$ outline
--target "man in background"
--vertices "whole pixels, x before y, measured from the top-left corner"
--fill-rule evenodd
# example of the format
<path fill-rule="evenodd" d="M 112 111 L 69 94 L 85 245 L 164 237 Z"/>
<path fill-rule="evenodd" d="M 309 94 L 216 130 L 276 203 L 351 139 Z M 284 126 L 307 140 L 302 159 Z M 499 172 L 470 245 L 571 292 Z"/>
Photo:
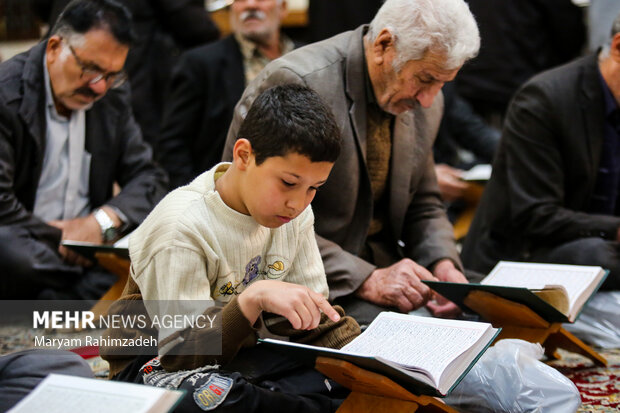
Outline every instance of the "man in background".
<path fill-rule="evenodd" d="M 602 288 L 618 290 L 620 286 L 620 109 L 620 16 L 614 22 L 611 43 L 600 53 L 590 55 L 538 75 L 524 85 L 514 97 L 508 111 L 501 141 L 493 166 L 493 172 L 465 241 L 462 256 L 465 266 L 485 274 L 500 260 L 525 261 L 601 266 L 611 271 Z"/>
<path fill-rule="evenodd" d="M 0 65 L 0 297 L 6 299 L 55 298 L 96 299 L 114 282 L 115 277 L 59 245 L 62 239 L 99 243 L 111 241 L 141 222 L 164 194 L 167 182 L 164 171 L 153 165 L 151 148 L 142 141 L 140 130 L 131 113 L 128 90 L 123 85 L 126 76 L 122 69 L 132 40 L 131 17 L 127 9 L 112 0 L 76 0 L 67 7 L 47 40 Z M 115 181 L 122 187 L 119 194 L 112 193 Z"/>
<path fill-rule="evenodd" d="M 170 173 L 171 189 L 185 184 L 220 161 L 227 131 L 233 116 L 234 107 L 247 84 L 272 60 L 292 50 L 296 46 L 280 30 L 281 21 L 287 14 L 286 0 L 235 0 L 230 7 L 230 15 L 233 34 L 215 43 L 199 47 L 185 53 L 173 73 L 158 142 L 156 148 L 160 164 Z"/>
<path fill-rule="evenodd" d="M 536 74 L 569 61 L 581 55 L 586 33 L 582 7 L 576 6 L 572 0 L 524 0 L 514 1 L 466 0 L 478 23 L 483 46 L 478 57 L 462 69 L 456 81 L 458 91 L 488 123 L 500 129 L 511 97 L 523 83 Z"/>

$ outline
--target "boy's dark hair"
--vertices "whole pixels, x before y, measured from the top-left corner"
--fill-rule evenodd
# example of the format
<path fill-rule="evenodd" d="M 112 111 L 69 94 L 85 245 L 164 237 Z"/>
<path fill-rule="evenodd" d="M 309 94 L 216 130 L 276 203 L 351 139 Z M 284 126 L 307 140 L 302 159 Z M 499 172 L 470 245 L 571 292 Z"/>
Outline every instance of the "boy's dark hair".
<path fill-rule="evenodd" d="M 52 35 L 57 34 L 62 37 L 68 37 L 72 34 L 76 33 L 83 34 L 93 29 L 104 29 L 111 33 L 118 42 L 129 47 L 135 39 L 135 35 L 132 29 L 132 17 L 130 11 L 123 5 L 113 0 L 73 0 L 68 4 L 60 15 L 51 32 Z"/>
<path fill-rule="evenodd" d="M 333 114 L 316 92 L 304 86 L 291 84 L 273 87 L 262 92 L 255 100 L 240 127 L 237 138 L 245 138 L 251 143 L 257 166 L 270 157 L 285 156 L 290 153 L 296 153 L 306 156 L 313 162 L 335 162 L 340 152 L 341 146 L 341 136 Z"/>

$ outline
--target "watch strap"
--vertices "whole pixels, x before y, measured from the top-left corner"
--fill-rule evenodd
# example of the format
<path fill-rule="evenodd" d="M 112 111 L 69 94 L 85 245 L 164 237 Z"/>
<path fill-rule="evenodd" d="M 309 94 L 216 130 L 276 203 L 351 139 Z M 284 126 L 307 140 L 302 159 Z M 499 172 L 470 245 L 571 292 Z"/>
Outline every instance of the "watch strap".
<path fill-rule="evenodd" d="M 116 235 L 116 228 L 114 225 L 114 223 L 108 214 L 101 208 L 97 208 L 94 212 L 94 217 L 98 223 L 101 229 L 102 238 L 104 242 L 112 240 Z"/>

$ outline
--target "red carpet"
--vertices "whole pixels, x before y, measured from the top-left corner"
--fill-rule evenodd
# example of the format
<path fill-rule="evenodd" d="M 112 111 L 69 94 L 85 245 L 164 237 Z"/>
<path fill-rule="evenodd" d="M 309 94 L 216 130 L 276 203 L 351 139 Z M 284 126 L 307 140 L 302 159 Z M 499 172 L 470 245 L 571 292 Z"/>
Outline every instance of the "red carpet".
<path fill-rule="evenodd" d="M 550 364 L 573 381 L 578 388 L 580 392 L 582 400 L 582 405 L 578 412 L 620 412 L 620 349 L 613 350 L 604 350 L 599 352 L 607 359 L 609 367 L 595 367 L 592 362 L 578 355 L 571 353 L 562 352 L 563 359 Z"/>

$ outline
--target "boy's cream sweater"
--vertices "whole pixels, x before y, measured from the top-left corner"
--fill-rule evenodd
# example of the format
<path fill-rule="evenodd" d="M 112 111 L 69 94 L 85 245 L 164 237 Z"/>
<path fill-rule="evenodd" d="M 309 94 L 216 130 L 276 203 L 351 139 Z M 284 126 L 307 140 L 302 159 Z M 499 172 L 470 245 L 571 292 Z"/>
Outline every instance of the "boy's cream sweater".
<path fill-rule="evenodd" d="M 183 304 L 178 300 L 216 300 L 224 303 L 222 341 L 224 355 L 236 352 L 244 340 L 254 336 L 255 330 L 243 316 L 234 298 L 255 280 L 272 279 L 303 285 L 328 297 L 328 288 L 322 262 L 313 231 L 313 215 L 310 206 L 290 222 L 274 229 L 261 226 L 251 217 L 233 210 L 224 203 L 215 188 L 215 178 L 230 165 L 223 162 L 201 175 L 188 185 L 174 190 L 161 201 L 130 238 L 131 276 L 125 291 L 126 299 L 167 300 L 167 313 L 183 313 L 183 309 L 172 307 Z M 159 352 L 162 357 L 169 349 L 182 342 L 202 341 L 201 332 L 183 332 L 172 329 L 162 329 L 158 332 Z M 358 334 L 359 329 L 353 320 L 346 316 L 344 323 L 353 323 L 340 338 L 334 337 L 323 343 L 331 347 L 340 347 Z M 187 359 L 177 366 L 186 368 L 207 361 L 199 358 L 186 365 Z M 161 317 L 162 308 L 149 308 L 147 300 L 147 311 L 151 317 L 156 314 Z M 320 335 L 325 333 L 325 325 Z"/>

